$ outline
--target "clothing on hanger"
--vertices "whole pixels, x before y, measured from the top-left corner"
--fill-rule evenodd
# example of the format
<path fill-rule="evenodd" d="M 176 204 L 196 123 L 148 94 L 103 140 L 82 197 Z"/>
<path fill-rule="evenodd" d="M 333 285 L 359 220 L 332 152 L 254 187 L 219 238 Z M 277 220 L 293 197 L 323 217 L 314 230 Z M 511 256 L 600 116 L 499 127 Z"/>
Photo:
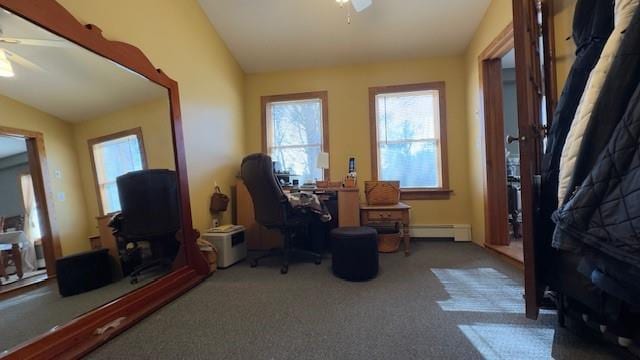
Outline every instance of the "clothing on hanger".
<path fill-rule="evenodd" d="M 578 251 L 586 247 L 590 250 L 600 251 L 624 263 L 640 269 L 640 145 L 640 84 L 636 89 L 625 114 L 615 129 L 605 150 L 601 153 L 595 166 L 572 198 L 552 216 L 557 225 L 553 239 L 553 246 L 561 250 Z"/>
<path fill-rule="evenodd" d="M 626 36 L 622 39 L 621 46 L 607 75 L 600 94 L 591 112 L 591 120 L 586 127 L 580 150 L 576 158 L 574 172 L 568 189 L 573 189 L 580 186 L 594 166 L 600 154 L 604 149 L 609 141 L 617 125 L 621 120 L 629 104 L 631 98 L 640 81 L 640 6 L 636 11 L 632 21 L 625 30 Z"/>
<path fill-rule="evenodd" d="M 594 108 L 615 58 L 620 50 L 623 39 L 627 34 L 626 30 L 638 8 L 640 0 L 616 0 L 614 11 L 614 28 L 606 43 L 598 62 L 590 74 L 585 91 L 582 96 L 572 123 L 562 152 L 559 171 L 558 203 L 561 207 L 573 190 L 569 188 L 571 184 L 576 162 L 588 124 L 592 121 L 599 121 L 591 116 Z"/>
<path fill-rule="evenodd" d="M 599 58 L 605 44 L 613 29 L 614 19 L 614 0 L 579 0 L 576 4 L 573 22 L 572 39 L 576 45 L 575 60 L 572 66 L 555 110 L 547 140 L 545 151 L 542 162 L 541 209 L 538 223 L 540 231 L 537 242 L 550 244 L 555 225 L 551 219 L 551 215 L 558 207 L 558 181 L 560 158 L 570 126 L 573 121 L 579 102 L 585 89 L 588 78 Z"/>

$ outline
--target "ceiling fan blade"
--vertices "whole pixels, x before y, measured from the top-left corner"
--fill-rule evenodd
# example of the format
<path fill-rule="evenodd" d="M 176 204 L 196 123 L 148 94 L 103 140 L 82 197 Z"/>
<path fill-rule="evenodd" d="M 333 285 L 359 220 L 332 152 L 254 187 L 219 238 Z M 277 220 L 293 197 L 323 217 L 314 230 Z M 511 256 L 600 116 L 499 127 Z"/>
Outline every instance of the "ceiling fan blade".
<path fill-rule="evenodd" d="M 17 38 L 2 36 L 0 36 L 0 43 L 12 45 L 24 45 L 33 46 L 56 47 L 70 47 L 74 45 L 68 41 L 62 40 L 53 40 L 33 39 Z"/>
<path fill-rule="evenodd" d="M 351 0 L 353 6 L 356 11 L 356 12 L 360 12 L 372 5 L 372 0 Z"/>
<path fill-rule="evenodd" d="M 7 49 L 0 49 L 0 51 L 4 51 L 7 56 L 8 60 L 14 63 L 30 70 L 44 72 L 45 70 L 41 67 L 19 55 L 14 52 L 6 50 Z"/>

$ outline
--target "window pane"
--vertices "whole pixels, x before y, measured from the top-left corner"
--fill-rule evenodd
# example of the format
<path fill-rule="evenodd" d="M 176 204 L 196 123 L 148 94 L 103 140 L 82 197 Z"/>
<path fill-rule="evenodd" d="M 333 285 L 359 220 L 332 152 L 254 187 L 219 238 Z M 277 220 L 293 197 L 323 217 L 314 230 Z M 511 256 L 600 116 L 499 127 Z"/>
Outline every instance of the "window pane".
<path fill-rule="evenodd" d="M 377 95 L 376 101 L 378 132 L 378 138 L 380 142 L 390 142 L 406 140 L 420 140 L 437 138 L 436 118 L 439 117 L 438 100 L 438 91 L 422 91 L 411 93 Z"/>
<path fill-rule="evenodd" d="M 323 135 L 322 108 L 322 102 L 319 98 L 309 100 L 278 102 L 271 103 L 267 109 L 270 113 L 270 124 L 268 124 L 269 144 L 269 150 L 273 160 L 278 162 L 278 167 L 300 176 L 301 181 L 323 180 L 323 170 L 316 168 L 317 157 L 322 148 Z"/>
<path fill-rule="evenodd" d="M 273 134 L 271 145 L 275 147 L 282 146 L 291 146 L 313 144 L 322 144 L 322 119 L 321 102 L 319 99 L 311 100 L 287 102 L 275 103 L 271 104 L 271 114 Z"/>
<path fill-rule="evenodd" d="M 96 175 L 101 194 L 104 213 L 109 213 L 121 210 L 120 206 L 116 182 L 117 177 L 129 172 L 143 169 L 143 164 L 139 141 L 137 135 L 131 135 L 100 143 L 93 145 L 94 159 L 96 170 Z"/>
<path fill-rule="evenodd" d="M 101 190 L 102 200 L 104 212 L 106 214 L 118 211 L 121 209 L 117 185 L 114 181 L 113 183 L 109 183 L 101 185 Z"/>
<path fill-rule="evenodd" d="M 309 147 L 279 148 L 272 149 L 271 155 L 273 161 L 277 161 L 283 170 L 287 170 L 296 175 L 300 175 L 300 179 L 304 182 L 312 182 L 317 179 L 323 179 L 323 170 L 316 168 L 316 163 L 318 155 L 321 150 L 320 146 L 311 146 Z"/>
<path fill-rule="evenodd" d="M 399 180 L 402 187 L 440 187 L 440 176 L 438 148 L 436 140 L 429 141 L 394 144 L 379 144 L 379 174 L 380 180 Z"/>

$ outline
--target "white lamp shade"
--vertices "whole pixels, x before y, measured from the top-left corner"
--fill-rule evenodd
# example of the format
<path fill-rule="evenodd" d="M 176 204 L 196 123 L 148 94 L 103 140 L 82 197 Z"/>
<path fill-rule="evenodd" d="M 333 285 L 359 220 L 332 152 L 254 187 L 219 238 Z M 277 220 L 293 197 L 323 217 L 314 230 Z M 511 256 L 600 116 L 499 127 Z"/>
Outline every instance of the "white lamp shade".
<path fill-rule="evenodd" d="M 316 167 L 320 169 L 329 169 L 329 154 L 325 152 L 320 152 L 317 158 Z"/>
<path fill-rule="evenodd" d="M 0 77 L 12 77 L 15 75 L 11 64 L 9 60 L 8 60 L 4 51 L 0 49 Z"/>

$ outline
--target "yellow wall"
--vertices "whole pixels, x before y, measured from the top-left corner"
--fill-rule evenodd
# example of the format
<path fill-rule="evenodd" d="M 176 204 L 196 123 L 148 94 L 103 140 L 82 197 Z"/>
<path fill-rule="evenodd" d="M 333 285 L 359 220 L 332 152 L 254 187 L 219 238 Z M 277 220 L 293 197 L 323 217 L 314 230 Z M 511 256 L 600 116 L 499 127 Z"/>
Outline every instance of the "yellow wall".
<path fill-rule="evenodd" d="M 142 127 L 143 140 L 148 168 L 175 169 L 174 155 L 170 122 L 169 103 L 166 97 L 162 99 L 140 104 L 105 115 L 95 119 L 87 120 L 73 125 L 73 130 L 79 166 L 87 212 L 88 234 L 97 234 L 97 223 L 96 218 L 99 214 L 99 209 L 95 184 L 95 177 L 92 168 L 88 144 L 88 140 L 126 130 L 138 127 Z"/>
<path fill-rule="evenodd" d="M 414 221 L 418 223 L 472 223 L 474 240 L 484 242 L 483 177 L 480 171 L 481 143 L 478 115 L 479 107 L 477 56 L 511 19 L 511 0 L 494 0 L 463 57 L 436 59 L 294 71 L 254 75 L 245 75 L 215 32 L 195 0 L 153 0 L 94 2 L 79 0 L 59 0 L 62 4 L 81 20 L 99 25 L 107 38 L 129 42 L 141 48 L 157 66 L 164 70 L 180 84 L 181 99 L 194 225 L 200 229 L 208 227 L 210 217 L 206 206 L 215 180 L 227 191 L 234 180 L 242 154 L 260 150 L 259 112 L 259 96 L 270 94 L 328 89 L 331 145 L 332 177 L 337 179 L 346 167 L 346 156 L 356 155 L 361 181 L 370 177 L 367 88 L 371 86 L 441 80 L 447 81 L 451 188 L 456 192 L 450 201 L 415 201 Z M 564 61 L 562 57 L 572 52 L 571 46 L 562 41 L 566 37 L 565 30 L 570 28 L 572 0 L 558 0 L 556 7 L 556 33 L 558 52 L 558 77 L 561 86 L 571 63 L 570 55 Z M 227 211 L 225 220 L 229 220 L 231 211 Z"/>
<path fill-rule="evenodd" d="M 48 166 L 49 179 L 53 195 L 54 210 L 56 218 L 51 220 L 57 224 L 63 255 L 89 250 L 89 243 L 86 230 L 87 229 L 85 200 L 82 192 L 77 190 L 83 186 L 79 174 L 78 163 L 71 124 L 11 99 L 0 96 L 0 126 L 4 126 L 43 133 Z M 64 201 L 60 201 L 58 193 L 64 193 Z M 58 169 L 61 174 L 60 179 L 54 175 Z"/>
<path fill-rule="evenodd" d="M 559 97 L 571 67 L 575 58 L 575 45 L 572 39 L 567 40 L 572 34 L 573 15 L 575 8 L 576 0 L 554 0 L 554 14 L 556 65 L 558 95 Z"/>
<path fill-rule="evenodd" d="M 411 201 L 413 224 L 470 224 L 467 160 L 467 133 L 466 129 L 464 61 L 460 56 L 421 60 L 347 66 L 246 75 L 245 87 L 246 141 L 246 153 L 261 152 L 261 128 L 260 97 L 266 95 L 324 90 L 328 90 L 328 103 L 331 179 L 338 180 L 346 174 L 348 157 L 352 155 L 356 156 L 358 175 L 361 187 L 364 180 L 371 179 L 371 168 L 368 88 L 375 86 L 403 84 L 436 81 L 446 81 L 447 116 L 450 186 L 455 191 L 450 200 L 433 200 Z"/>
<path fill-rule="evenodd" d="M 466 92 L 467 96 L 466 117 L 468 132 L 468 150 L 469 162 L 471 211 L 473 240 L 478 243 L 484 243 L 484 178 L 482 165 L 484 161 L 484 148 L 483 137 L 484 131 L 481 125 L 481 113 L 483 108 L 481 102 L 479 78 L 478 56 L 501 31 L 512 21 L 512 0 L 493 0 L 467 49 L 465 56 L 466 76 Z"/>
<path fill-rule="evenodd" d="M 140 48 L 151 60 L 155 66 L 162 69 L 179 84 L 182 115 L 194 227 L 202 229 L 210 227 L 210 216 L 208 210 L 209 197 L 215 180 L 228 192 L 238 170 L 244 148 L 243 113 L 243 83 L 244 73 L 214 30 L 208 19 L 195 0 L 114 0 L 108 1 L 58 0 L 65 7 L 81 21 L 98 25 L 106 38 L 130 43 Z M 225 213 L 225 219 L 230 221 L 231 209 Z"/>

